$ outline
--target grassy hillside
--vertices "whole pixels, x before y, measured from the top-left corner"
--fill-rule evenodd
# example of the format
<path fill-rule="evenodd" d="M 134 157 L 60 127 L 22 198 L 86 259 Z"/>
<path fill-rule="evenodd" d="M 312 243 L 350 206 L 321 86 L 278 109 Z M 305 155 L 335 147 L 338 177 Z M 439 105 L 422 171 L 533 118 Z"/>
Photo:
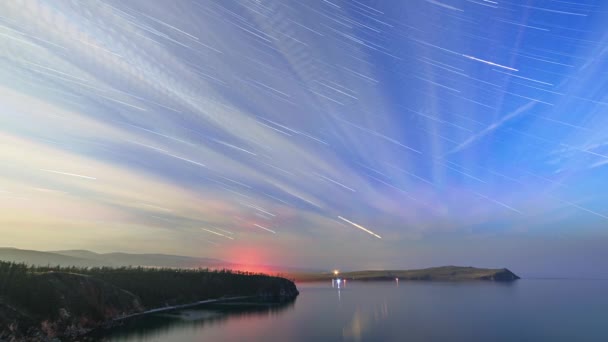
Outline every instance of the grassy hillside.
<path fill-rule="evenodd" d="M 400 280 L 417 280 L 440 281 L 488 280 L 493 281 L 512 281 L 520 278 L 506 268 L 496 269 L 490 269 L 470 267 L 450 266 L 444 266 L 438 267 L 414 270 L 373 270 L 349 272 L 340 273 L 338 277 L 351 280 L 395 280 L 396 277 Z M 332 273 L 294 273 L 289 276 L 299 281 L 310 281 L 327 280 L 337 277 Z"/>
<path fill-rule="evenodd" d="M 137 268 L 126 267 L 118 268 L 38 267 L 0 261 L 0 341 L 10 340 L 14 337 L 26 340 L 40 340 L 47 337 L 60 336 L 76 336 L 115 318 L 156 308 L 195 302 L 208 299 L 236 296 L 258 296 L 280 298 L 292 298 L 299 294 L 293 282 L 286 279 L 259 274 L 225 271 L 171 269 Z"/>

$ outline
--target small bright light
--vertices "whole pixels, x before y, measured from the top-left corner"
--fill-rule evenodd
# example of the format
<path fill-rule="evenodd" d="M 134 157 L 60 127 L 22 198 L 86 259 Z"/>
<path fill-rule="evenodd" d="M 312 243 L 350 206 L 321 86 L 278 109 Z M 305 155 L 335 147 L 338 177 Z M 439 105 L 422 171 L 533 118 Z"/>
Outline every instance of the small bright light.
<path fill-rule="evenodd" d="M 337 281 L 338 285 L 339 284 L 341 283 L 341 279 L 338 278 Z"/>
<path fill-rule="evenodd" d="M 334 270 L 333 273 L 334 275 L 338 275 L 339 274 L 339 270 Z"/>

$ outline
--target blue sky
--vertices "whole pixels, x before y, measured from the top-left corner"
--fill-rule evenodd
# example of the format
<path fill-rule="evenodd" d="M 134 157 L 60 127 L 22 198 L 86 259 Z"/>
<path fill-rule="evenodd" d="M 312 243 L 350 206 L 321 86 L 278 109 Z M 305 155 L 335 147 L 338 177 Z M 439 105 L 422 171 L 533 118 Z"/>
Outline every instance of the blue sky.
<path fill-rule="evenodd" d="M 0 6 L 0 97 L 3 103 L 0 118 L 0 188 L 2 245 L 38 249 L 89 249 L 99 251 L 158 252 L 223 258 L 228 260 L 334 268 L 399 268 L 454 264 L 506 267 L 528 274 L 553 275 L 565 264 L 577 275 L 608 274 L 606 259 L 608 213 L 606 187 L 608 161 L 607 72 L 608 7 L 600 1 L 549 1 L 429 0 L 402 1 L 103 1 L 82 2 L 56 1 L 3 2 Z"/>

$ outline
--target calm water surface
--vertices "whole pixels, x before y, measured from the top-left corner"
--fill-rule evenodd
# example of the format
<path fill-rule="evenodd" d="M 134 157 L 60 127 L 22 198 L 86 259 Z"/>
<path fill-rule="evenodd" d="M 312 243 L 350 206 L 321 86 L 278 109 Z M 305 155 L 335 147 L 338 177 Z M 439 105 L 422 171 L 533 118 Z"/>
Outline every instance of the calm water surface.
<path fill-rule="evenodd" d="M 297 284 L 301 294 L 292 304 L 271 306 L 255 304 L 229 303 L 148 316 L 128 323 L 107 333 L 104 337 L 106 341 L 304 341 L 566 341 L 608 341 L 608 280 L 520 280 L 509 284 L 482 282 L 453 283 L 447 282 L 372 282 L 350 282 L 340 289 L 332 288 L 331 283 L 311 283 Z"/>

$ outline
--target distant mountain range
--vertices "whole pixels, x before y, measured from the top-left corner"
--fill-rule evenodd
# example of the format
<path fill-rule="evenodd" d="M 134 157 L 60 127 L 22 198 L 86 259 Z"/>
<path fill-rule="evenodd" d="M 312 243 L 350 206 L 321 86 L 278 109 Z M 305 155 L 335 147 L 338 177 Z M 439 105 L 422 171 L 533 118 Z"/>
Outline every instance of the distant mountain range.
<path fill-rule="evenodd" d="M 260 272 L 271 274 L 278 274 L 299 281 L 327 281 L 336 277 L 336 275 L 323 270 L 270 265 L 253 265 L 233 263 L 218 259 L 159 254 L 102 253 L 97 253 L 85 250 L 39 251 L 0 247 L 0 260 L 16 262 L 39 266 L 67 266 L 90 267 L 108 266 L 113 267 L 132 266 L 181 268 L 194 268 L 227 269 Z M 338 277 L 351 280 L 393 280 L 397 278 L 401 280 L 436 280 L 443 281 L 466 280 L 479 280 L 512 281 L 520 278 L 506 268 L 488 269 L 470 267 L 448 266 L 443 266 L 416 270 L 376 270 L 345 272 L 340 273 Z"/>
<path fill-rule="evenodd" d="M 9 247 L 0 247 L 0 260 L 18 262 L 34 265 L 43 266 L 49 265 L 54 266 L 72 266 L 85 267 L 108 266 L 114 267 L 127 266 L 162 267 L 188 268 L 233 269 L 237 270 L 262 269 L 266 272 L 276 273 L 281 272 L 307 272 L 315 270 L 279 266 L 238 264 L 218 259 L 159 254 L 104 253 L 97 253 L 86 250 L 37 251 L 33 250 L 26 250 Z"/>

